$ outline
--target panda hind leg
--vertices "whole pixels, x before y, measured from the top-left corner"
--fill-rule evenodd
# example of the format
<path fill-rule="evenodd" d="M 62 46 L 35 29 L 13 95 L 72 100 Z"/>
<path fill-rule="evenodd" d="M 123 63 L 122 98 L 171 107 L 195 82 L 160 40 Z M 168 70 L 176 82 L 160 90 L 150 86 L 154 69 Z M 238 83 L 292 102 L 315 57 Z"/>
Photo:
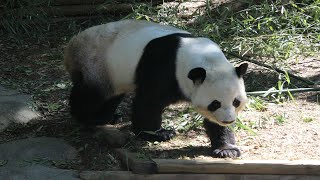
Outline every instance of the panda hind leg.
<path fill-rule="evenodd" d="M 156 100 L 154 96 L 143 93 L 136 92 L 136 95 L 133 101 L 132 125 L 133 131 L 135 135 L 145 140 L 150 141 L 166 141 L 172 139 L 176 135 L 175 131 L 170 129 L 165 129 L 161 127 L 162 119 L 162 113 L 167 104 L 166 101 L 157 99 Z"/>
<path fill-rule="evenodd" d="M 213 157 L 222 158 L 233 158 L 240 157 L 241 154 L 239 149 L 238 148 L 235 144 L 235 139 L 234 134 L 230 128 L 228 127 L 221 126 L 212 122 L 205 118 L 204 122 L 204 126 L 206 130 L 206 132 L 210 139 L 212 148 L 212 155 Z"/>
<path fill-rule="evenodd" d="M 76 120 L 85 125 L 90 126 L 102 125 L 106 124 L 110 124 L 114 123 L 115 119 L 114 113 L 117 107 L 121 101 L 124 95 L 120 95 L 112 97 L 106 100 L 104 94 L 98 87 L 84 83 L 80 82 L 74 82 L 73 85 L 70 96 L 70 108 L 71 114 Z"/>

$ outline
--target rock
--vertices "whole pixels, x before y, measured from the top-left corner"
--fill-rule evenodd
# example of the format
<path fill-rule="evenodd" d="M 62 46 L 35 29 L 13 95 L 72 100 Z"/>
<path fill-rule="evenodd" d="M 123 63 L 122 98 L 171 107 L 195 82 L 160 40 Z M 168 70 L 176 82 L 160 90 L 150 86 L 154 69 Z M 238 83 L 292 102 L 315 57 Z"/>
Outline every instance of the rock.
<path fill-rule="evenodd" d="M 7 160 L 10 164 L 15 162 L 26 161 L 31 161 L 35 159 L 44 159 L 57 161 L 68 160 L 72 160 L 77 158 L 78 154 L 75 148 L 69 145 L 63 140 L 55 138 L 45 137 L 39 137 L 37 138 L 30 138 L 13 141 L 2 144 L 0 144 L 0 160 Z"/>
<path fill-rule="evenodd" d="M 0 132 L 4 130 L 9 124 L 13 122 L 18 123 L 26 123 L 33 119 L 40 117 L 40 114 L 36 112 L 31 110 L 30 105 L 32 103 L 32 99 L 30 95 L 22 94 L 14 90 L 7 89 L 1 86 L 0 87 Z"/>
<path fill-rule="evenodd" d="M 75 180 L 80 178 L 77 178 L 79 172 L 72 170 L 59 169 L 40 165 L 31 165 L 33 166 L 24 167 L 12 166 L 4 167 L 0 167 L 0 179 L 21 180 L 39 180 L 50 179 L 54 180 L 58 179 Z"/>
<path fill-rule="evenodd" d="M 60 169 L 50 166 L 50 162 L 54 161 L 57 162 L 67 162 L 71 160 L 75 160 L 78 156 L 78 153 L 75 148 L 69 145 L 63 140 L 55 138 L 43 137 L 36 138 L 30 138 L 13 141 L 2 144 L 0 144 L 0 179 L 24 179 L 28 180 L 47 179 L 77 179 L 78 173 L 77 171 L 71 170 Z"/>

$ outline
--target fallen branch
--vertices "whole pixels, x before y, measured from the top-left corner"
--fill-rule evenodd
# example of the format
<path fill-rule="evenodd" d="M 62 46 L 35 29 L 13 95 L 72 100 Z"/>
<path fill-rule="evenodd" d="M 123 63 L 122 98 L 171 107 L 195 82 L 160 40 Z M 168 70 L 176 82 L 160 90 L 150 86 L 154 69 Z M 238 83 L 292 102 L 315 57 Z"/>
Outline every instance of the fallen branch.
<path fill-rule="evenodd" d="M 278 68 L 274 67 L 271 66 L 257 61 L 253 60 L 249 57 L 245 56 L 241 56 L 235 53 L 231 52 L 224 52 L 229 55 L 237 58 L 243 61 L 247 61 L 263 67 L 274 70 L 279 73 L 281 73 L 285 74 L 286 72 Z M 301 81 L 309 85 L 318 85 L 314 82 L 299 76 L 295 75 L 291 73 L 287 72 L 287 74 L 291 77 Z"/>
<path fill-rule="evenodd" d="M 303 92 L 316 91 L 320 91 L 320 88 L 297 88 L 295 89 L 290 89 L 276 90 L 260 91 L 247 92 L 247 95 L 257 96 L 266 94 L 283 93 L 288 92 L 292 93 Z"/>

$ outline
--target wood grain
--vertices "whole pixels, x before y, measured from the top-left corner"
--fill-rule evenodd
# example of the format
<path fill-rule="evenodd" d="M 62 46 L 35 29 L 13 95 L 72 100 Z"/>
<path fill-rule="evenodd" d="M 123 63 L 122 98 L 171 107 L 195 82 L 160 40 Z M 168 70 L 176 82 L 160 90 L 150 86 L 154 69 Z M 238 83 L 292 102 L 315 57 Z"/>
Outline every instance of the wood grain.
<path fill-rule="evenodd" d="M 153 159 L 157 166 L 158 173 L 208 173 L 231 174 L 270 174 L 303 175 L 320 175 L 320 161 L 264 161 L 242 160 L 226 160 L 222 159 L 216 160 L 188 160 L 166 159 Z"/>

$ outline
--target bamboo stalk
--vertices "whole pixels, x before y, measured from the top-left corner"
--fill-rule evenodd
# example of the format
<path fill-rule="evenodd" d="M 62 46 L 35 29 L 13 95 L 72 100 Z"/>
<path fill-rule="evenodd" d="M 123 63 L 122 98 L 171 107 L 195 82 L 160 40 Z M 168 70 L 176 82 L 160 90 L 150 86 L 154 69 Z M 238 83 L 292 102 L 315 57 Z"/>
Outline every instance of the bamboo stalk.
<path fill-rule="evenodd" d="M 291 93 L 303 92 L 316 91 L 320 91 L 320 88 L 297 88 L 295 89 L 289 89 L 277 90 L 263 91 L 259 91 L 247 92 L 247 95 L 257 96 L 267 94 L 281 93 L 287 93 L 289 91 Z"/>

